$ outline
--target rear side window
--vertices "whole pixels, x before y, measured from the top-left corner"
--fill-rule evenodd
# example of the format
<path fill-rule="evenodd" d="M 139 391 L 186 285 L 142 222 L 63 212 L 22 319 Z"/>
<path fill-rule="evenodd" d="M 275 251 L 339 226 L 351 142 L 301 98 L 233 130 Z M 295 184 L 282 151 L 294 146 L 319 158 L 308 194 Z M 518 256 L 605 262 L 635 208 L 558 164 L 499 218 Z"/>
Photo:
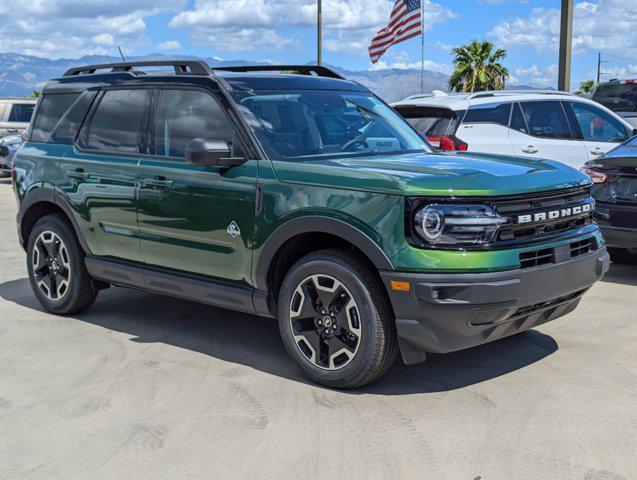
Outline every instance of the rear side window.
<path fill-rule="evenodd" d="M 408 106 L 399 106 L 395 108 L 407 121 L 412 127 L 422 135 L 426 137 L 439 137 L 454 134 L 457 128 L 458 121 L 458 117 L 462 117 L 463 111 L 459 115 L 452 110 L 445 108 L 422 107 Z"/>
<path fill-rule="evenodd" d="M 61 144 L 65 144 L 69 145 L 73 143 L 80 127 L 93 101 L 97 94 L 96 92 L 86 91 L 79 97 L 67 111 L 54 128 L 50 138 L 51 143 Z"/>
<path fill-rule="evenodd" d="M 525 119 L 529 129 L 530 134 L 537 137 L 559 139 L 568 139 L 572 138 L 570 129 L 563 107 L 559 101 L 535 101 L 533 102 L 522 102 L 521 105 Z"/>
<path fill-rule="evenodd" d="M 500 125 L 508 127 L 511 109 L 511 103 L 501 103 L 497 104 L 476 105 L 469 108 L 462 122 L 463 124 L 478 123 L 488 123 Z"/>
<path fill-rule="evenodd" d="M 156 127 L 155 154 L 162 156 L 180 158 L 184 158 L 187 144 L 196 138 L 208 141 L 221 140 L 227 142 L 232 149 L 235 142 L 234 126 L 216 99 L 206 92 L 195 90 L 162 90 L 160 94 L 160 101 Z"/>
<path fill-rule="evenodd" d="M 14 122 L 29 123 L 31 120 L 35 106 L 34 104 L 13 104 L 10 112 L 8 122 Z"/>
<path fill-rule="evenodd" d="M 614 111 L 633 112 L 637 111 L 637 83 L 617 83 L 615 84 L 606 84 L 600 85 L 594 93 L 593 100 Z"/>
<path fill-rule="evenodd" d="M 94 113 L 90 122 L 82 136 L 81 144 L 84 149 L 91 150 L 136 154 L 142 152 L 147 122 L 147 112 L 152 92 L 150 90 L 137 89 L 133 90 L 111 90 L 105 91 Z"/>
<path fill-rule="evenodd" d="M 50 137 L 53 130 L 62 117 L 79 96 L 79 93 L 74 93 L 70 94 L 50 94 L 44 95 L 40 103 L 36 116 L 31 137 L 32 142 L 46 143 L 50 142 Z"/>

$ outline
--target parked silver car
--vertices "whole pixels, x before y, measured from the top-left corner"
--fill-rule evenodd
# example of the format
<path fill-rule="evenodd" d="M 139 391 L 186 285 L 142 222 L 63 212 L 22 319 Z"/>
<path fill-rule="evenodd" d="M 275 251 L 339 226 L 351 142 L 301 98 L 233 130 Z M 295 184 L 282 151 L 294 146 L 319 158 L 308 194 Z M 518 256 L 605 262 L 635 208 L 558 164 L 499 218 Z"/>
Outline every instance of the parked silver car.
<path fill-rule="evenodd" d="M 23 135 L 15 135 L 0 139 L 0 178 L 10 176 L 12 166 L 13 158 L 15 154 L 24 141 Z"/>
<path fill-rule="evenodd" d="M 38 99 L 32 98 L 0 98 L 0 139 L 5 137 L 22 133 L 28 127 Z"/>

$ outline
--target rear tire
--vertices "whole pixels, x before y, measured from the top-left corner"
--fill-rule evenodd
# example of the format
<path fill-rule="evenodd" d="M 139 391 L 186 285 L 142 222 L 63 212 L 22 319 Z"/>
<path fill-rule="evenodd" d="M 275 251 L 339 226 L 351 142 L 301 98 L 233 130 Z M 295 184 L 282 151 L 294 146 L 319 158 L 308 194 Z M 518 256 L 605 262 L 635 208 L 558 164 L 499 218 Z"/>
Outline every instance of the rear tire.
<path fill-rule="evenodd" d="M 93 286 L 91 278 L 85 266 L 84 255 L 71 226 L 62 214 L 51 214 L 40 219 L 35 225 L 30 233 L 27 245 L 27 267 L 31 286 L 38 300 L 46 310 L 59 315 L 71 315 L 79 313 L 90 307 L 96 299 L 98 293 Z"/>
<path fill-rule="evenodd" d="M 356 257 L 340 250 L 326 250 L 310 254 L 298 261 L 289 271 L 283 282 L 279 296 L 278 315 L 279 327 L 283 342 L 289 354 L 308 378 L 315 382 L 329 387 L 346 389 L 360 387 L 374 381 L 385 373 L 393 363 L 397 355 L 398 349 L 394 317 L 384 288 L 373 271 Z"/>
<path fill-rule="evenodd" d="M 633 265 L 637 264 L 637 255 L 631 251 L 627 249 L 615 248 L 609 248 L 608 250 L 610 255 L 611 261 L 615 263 L 622 264 L 629 264 Z"/>

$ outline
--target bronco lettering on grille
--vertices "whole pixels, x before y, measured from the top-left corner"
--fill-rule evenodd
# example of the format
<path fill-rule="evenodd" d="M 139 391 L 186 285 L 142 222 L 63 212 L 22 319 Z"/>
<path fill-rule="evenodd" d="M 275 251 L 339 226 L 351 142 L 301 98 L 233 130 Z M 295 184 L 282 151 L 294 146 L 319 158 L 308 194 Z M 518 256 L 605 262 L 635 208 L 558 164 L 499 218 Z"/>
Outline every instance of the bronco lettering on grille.
<path fill-rule="evenodd" d="M 577 216 L 593 212 L 593 203 L 587 203 L 585 204 L 561 209 L 534 213 L 534 214 L 521 215 L 517 217 L 517 223 L 520 224 L 540 222 L 555 220 Z"/>

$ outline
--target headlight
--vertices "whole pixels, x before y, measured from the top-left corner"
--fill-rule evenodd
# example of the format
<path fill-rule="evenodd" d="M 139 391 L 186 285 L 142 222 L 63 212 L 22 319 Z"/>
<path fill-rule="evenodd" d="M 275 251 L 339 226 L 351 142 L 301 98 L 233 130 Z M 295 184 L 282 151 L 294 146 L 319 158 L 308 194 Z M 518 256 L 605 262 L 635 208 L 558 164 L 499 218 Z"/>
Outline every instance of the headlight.
<path fill-rule="evenodd" d="M 493 241 L 500 226 L 507 223 L 509 219 L 499 216 L 490 206 L 475 205 L 431 204 L 418 210 L 414 217 L 414 228 L 421 239 L 434 246 L 454 246 L 459 247 L 465 245 L 469 246 L 484 245 Z"/>

